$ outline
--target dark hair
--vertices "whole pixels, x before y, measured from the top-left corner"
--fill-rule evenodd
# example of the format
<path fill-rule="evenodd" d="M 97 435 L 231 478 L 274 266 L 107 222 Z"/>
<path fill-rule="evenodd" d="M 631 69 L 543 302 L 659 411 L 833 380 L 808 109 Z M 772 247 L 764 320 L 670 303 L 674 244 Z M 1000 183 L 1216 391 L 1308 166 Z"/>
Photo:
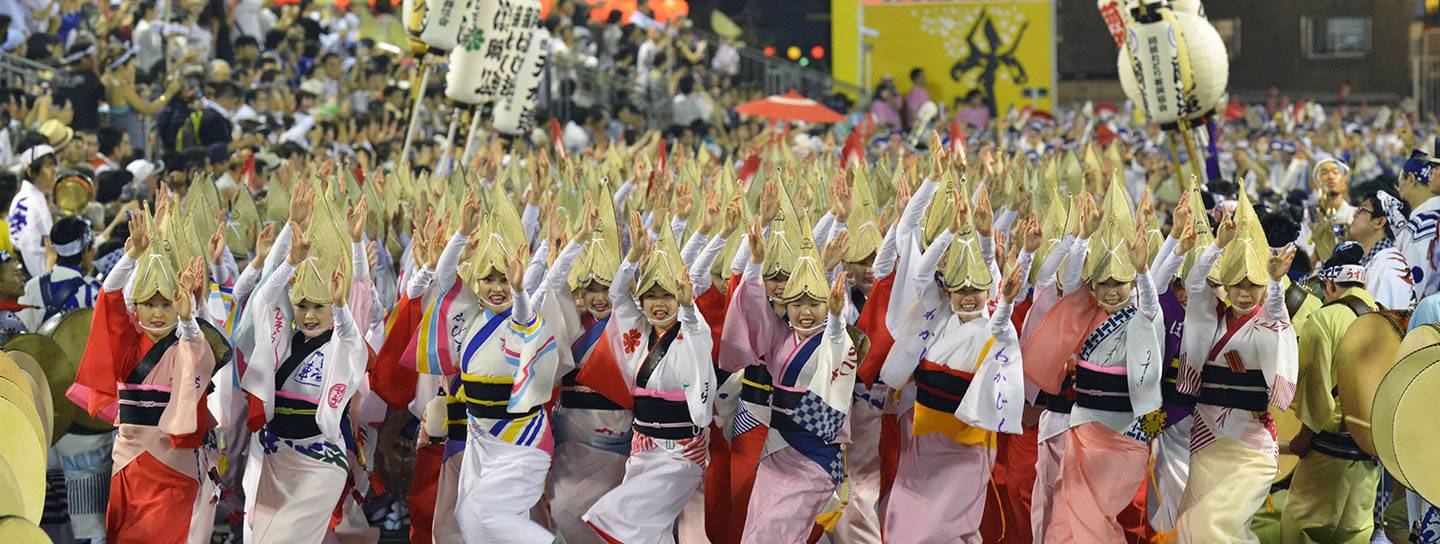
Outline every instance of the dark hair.
<path fill-rule="evenodd" d="M 97 134 L 98 151 L 102 154 L 108 156 L 118 148 L 125 134 L 117 128 L 107 126 L 98 129 Z"/>
<path fill-rule="evenodd" d="M 50 231 L 49 236 L 53 244 L 57 246 L 81 240 L 89 233 L 90 227 L 85 221 L 75 216 L 66 216 L 57 220 L 53 225 Z M 69 256 L 61 256 L 57 254 L 56 264 L 65 266 L 78 267 L 82 262 L 86 252 L 90 247 L 76 254 Z"/>
<path fill-rule="evenodd" d="M 20 154 L 38 145 L 48 145 L 48 139 L 41 133 L 37 131 L 28 131 L 21 134 L 16 144 L 14 150 L 16 155 Z"/>
<path fill-rule="evenodd" d="M 54 166 L 58 165 L 58 160 L 54 153 L 50 153 L 31 162 L 26 171 L 27 178 L 33 178 L 34 174 L 36 173 L 47 165 Z"/>
<path fill-rule="evenodd" d="M 212 90 L 213 98 L 217 100 L 223 98 L 239 98 L 243 95 L 240 87 L 234 83 L 227 81 L 215 84 Z"/>
<path fill-rule="evenodd" d="M 111 169 L 96 175 L 96 202 L 107 203 L 118 200 L 125 186 L 131 183 L 134 178 L 133 174 L 125 169 Z"/>
<path fill-rule="evenodd" d="M 265 47 L 266 50 L 273 50 L 286 39 L 287 33 L 285 29 L 274 28 L 266 32 L 264 37 Z"/>
<path fill-rule="evenodd" d="M 913 81 L 919 77 L 919 76 L 923 75 L 924 71 L 922 68 L 916 67 L 912 68 L 909 74 L 910 79 Z"/>
<path fill-rule="evenodd" d="M 323 64 L 327 62 L 331 59 L 341 59 L 340 55 L 332 51 L 324 54 L 320 59 L 320 63 Z"/>
<path fill-rule="evenodd" d="M 0 205 L 2 205 L 8 210 L 10 204 L 17 192 L 20 185 L 20 180 L 17 175 L 7 170 L 0 171 Z"/>
<path fill-rule="evenodd" d="M 611 9 L 607 15 L 606 22 L 609 24 L 614 25 L 621 24 L 623 20 L 623 13 L 618 9 Z"/>
<path fill-rule="evenodd" d="M 695 84 L 695 79 L 692 75 L 686 74 L 680 78 L 677 85 L 680 94 L 688 95 L 693 91 Z"/>
<path fill-rule="evenodd" d="M 235 40 L 234 45 L 234 49 L 239 49 L 248 46 L 253 46 L 258 49 L 260 46 L 259 42 L 252 36 L 248 35 L 242 35 Z"/>
<path fill-rule="evenodd" d="M 208 149 L 202 146 L 192 146 L 184 149 L 181 156 L 183 170 L 189 170 L 201 169 L 209 165 L 210 159 L 210 155 Z"/>
<path fill-rule="evenodd" d="M 1379 194 L 1383 192 L 1395 199 L 1400 205 L 1399 211 L 1402 216 L 1409 217 L 1411 209 L 1408 203 L 1396 195 L 1394 191 L 1383 189 L 1366 192 L 1357 203 L 1376 219 L 1385 219 L 1387 227 L 1387 237 L 1392 236 L 1399 226 L 1390 224 L 1389 217 L 1386 212 Z"/>

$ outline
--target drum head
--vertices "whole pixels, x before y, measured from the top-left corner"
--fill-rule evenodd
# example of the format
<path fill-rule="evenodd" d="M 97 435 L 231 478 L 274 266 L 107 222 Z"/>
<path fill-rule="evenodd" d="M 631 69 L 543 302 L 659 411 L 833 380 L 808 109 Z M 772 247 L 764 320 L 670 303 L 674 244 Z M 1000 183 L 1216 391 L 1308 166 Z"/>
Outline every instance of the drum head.
<path fill-rule="evenodd" d="M 1377 398 L 1375 417 L 1387 421 L 1385 437 L 1391 439 L 1383 443 L 1377 440 L 1377 448 L 1385 454 L 1381 461 L 1391 460 L 1392 464 L 1385 467 L 1405 482 L 1406 487 L 1413 490 L 1428 501 L 1440 500 L 1440 445 L 1433 439 L 1440 430 L 1440 418 L 1435 418 L 1434 401 L 1440 393 L 1440 351 L 1423 350 L 1414 354 L 1427 356 L 1423 358 L 1409 357 L 1385 378 Z M 1393 404 L 1394 410 L 1388 408 Z"/>
<path fill-rule="evenodd" d="M 94 431 L 107 431 L 113 429 L 110 425 L 91 417 L 85 410 L 64 396 L 75 379 L 79 360 L 70 358 L 65 349 L 48 337 L 35 334 L 22 334 L 11 339 L 3 348 L 8 351 L 18 351 L 30 355 L 44 368 L 57 414 L 57 421 L 65 420 Z M 64 435 L 62 431 L 55 435 Z"/>
<path fill-rule="evenodd" d="M 35 398 L 35 391 L 30 387 L 29 376 L 7 356 L 0 363 L 0 396 L 19 406 L 29 424 L 29 428 L 35 435 L 36 442 L 49 448 L 48 436 L 45 436 L 45 425 L 40 418 L 40 404 Z M 9 427 L 14 432 L 24 432 L 18 427 Z"/>
<path fill-rule="evenodd" d="M 48 444 L 53 444 L 69 427 L 68 417 L 62 422 L 55 412 L 55 402 L 69 402 L 63 398 L 55 398 L 52 394 L 50 383 L 43 369 L 34 358 L 22 352 L 14 351 L 3 353 L 27 373 L 31 381 L 32 389 L 35 394 L 41 418 L 44 425 Z"/>
<path fill-rule="evenodd" d="M 1417 425 L 1412 421 L 1401 421 L 1400 409 L 1402 402 L 1412 402 L 1416 399 L 1406 399 L 1420 374 L 1440 359 L 1440 344 L 1432 344 L 1401 358 L 1385 376 L 1376 392 L 1372 410 L 1372 435 L 1377 457 L 1390 474 L 1403 485 L 1413 490 L 1403 466 L 1397 458 L 1397 442 L 1400 434 L 1412 435 L 1417 432 L 1411 425 Z"/>
<path fill-rule="evenodd" d="M 1333 358 L 1340 404 L 1343 413 L 1348 416 L 1345 425 L 1359 447 L 1374 456 L 1374 447 L 1370 429 L 1371 411 L 1375 393 L 1381 381 L 1396 361 L 1395 355 L 1400 345 L 1402 331 L 1397 321 L 1381 312 L 1376 312 L 1363 315 L 1356 319 L 1346 331 Z M 1353 418 L 1365 424 L 1352 423 L 1348 418 Z"/>
<path fill-rule="evenodd" d="M 25 500 L 20 493 L 20 486 L 9 464 L 4 458 L 0 456 L 0 519 L 11 516 L 23 517 L 25 513 Z"/>
<path fill-rule="evenodd" d="M 0 440 L 0 458 L 7 462 L 12 471 L 23 503 L 21 516 L 38 523 L 43 508 L 45 489 L 45 473 L 47 461 L 47 453 L 45 445 L 39 443 L 32 432 L 24 432 L 18 431 L 31 424 L 26 420 L 33 416 L 33 408 L 27 407 L 18 406 L 9 399 L 0 398 L 0 428 L 13 430 L 4 440 Z M 28 408 L 31 414 L 25 414 Z"/>
<path fill-rule="evenodd" d="M 1287 440 L 1299 433 L 1303 425 L 1292 410 L 1278 410 L 1272 406 L 1270 413 L 1273 420 L 1276 434 L 1282 440 Z M 1281 449 L 1278 461 L 1278 470 L 1274 482 L 1278 483 L 1289 478 L 1299 461 L 1299 457 L 1290 453 L 1285 449 Z"/>

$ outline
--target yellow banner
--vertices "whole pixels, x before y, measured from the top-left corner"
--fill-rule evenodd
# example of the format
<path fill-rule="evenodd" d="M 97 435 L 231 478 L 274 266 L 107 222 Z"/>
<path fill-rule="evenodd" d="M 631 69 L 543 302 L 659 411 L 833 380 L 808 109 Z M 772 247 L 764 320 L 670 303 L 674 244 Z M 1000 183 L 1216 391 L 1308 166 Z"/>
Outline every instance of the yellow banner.
<path fill-rule="evenodd" d="M 904 2 L 832 0 L 832 43 L 834 75 L 839 81 L 859 82 L 871 92 L 883 76 L 892 77 L 902 95 L 911 89 L 909 74 L 913 68 L 922 68 L 927 75 L 927 89 L 933 101 L 949 111 L 972 90 L 978 90 L 1000 115 L 1012 106 L 1019 108 L 1029 104 L 1041 110 L 1051 110 L 1056 78 L 1053 0 Z"/>

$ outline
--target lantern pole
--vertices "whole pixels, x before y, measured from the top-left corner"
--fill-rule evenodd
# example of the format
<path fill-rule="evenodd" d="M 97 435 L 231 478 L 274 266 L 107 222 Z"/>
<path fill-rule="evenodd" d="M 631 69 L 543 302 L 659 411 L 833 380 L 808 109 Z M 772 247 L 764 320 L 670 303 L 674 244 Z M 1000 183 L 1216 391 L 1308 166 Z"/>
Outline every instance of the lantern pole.
<path fill-rule="evenodd" d="M 405 135 L 404 143 L 402 147 L 400 163 L 402 167 L 408 165 L 410 161 L 408 153 L 413 142 L 413 137 L 418 125 L 418 116 L 426 88 L 428 84 L 430 68 L 429 57 L 421 50 L 419 68 L 421 72 L 417 88 L 413 89 L 413 105 L 411 111 L 411 115 Z"/>

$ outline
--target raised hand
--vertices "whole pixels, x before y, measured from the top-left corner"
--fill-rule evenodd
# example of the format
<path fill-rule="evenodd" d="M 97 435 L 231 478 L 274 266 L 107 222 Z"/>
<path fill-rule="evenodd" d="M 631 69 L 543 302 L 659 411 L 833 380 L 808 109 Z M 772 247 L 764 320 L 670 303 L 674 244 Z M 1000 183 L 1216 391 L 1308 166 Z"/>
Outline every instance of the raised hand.
<path fill-rule="evenodd" d="M 1236 238 L 1237 229 L 1234 218 L 1233 213 L 1226 213 L 1220 223 L 1215 242 L 1217 247 L 1223 248 Z"/>
<path fill-rule="evenodd" d="M 138 260 L 143 252 L 149 247 L 150 241 L 150 237 L 148 227 L 148 221 L 142 216 L 143 212 L 128 212 L 136 215 L 131 219 L 141 219 L 130 221 L 130 234 L 125 243 L 125 250 L 127 255 L 133 260 Z"/>
<path fill-rule="evenodd" d="M 964 234 L 962 231 L 968 221 L 969 213 L 969 203 L 964 199 L 957 196 L 955 209 L 955 213 L 952 219 L 949 230 L 956 235 Z"/>
<path fill-rule="evenodd" d="M 353 242 L 357 243 L 363 240 L 364 229 L 368 211 L 367 196 L 362 194 L 355 206 L 350 209 L 347 215 L 347 224 Z"/>
<path fill-rule="evenodd" d="M 174 303 L 178 316 L 182 320 L 190 320 L 193 316 L 194 294 L 199 288 L 204 278 L 203 263 L 201 257 L 195 257 L 179 275 L 177 283 L 176 299 Z"/>
<path fill-rule="evenodd" d="M 1144 229 L 1139 229 L 1130 244 L 1129 250 L 1132 263 L 1137 273 L 1143 274 L 1147 272 L 1150 264 L 1149 249 L 1149 239 L 1148 234 Z"/>
<path fill-rule="evenodd" d="M 833 317 L 839 317 L 845 306 L 846 300 L 846 288 L 847 274 L 842 271 L 836 277 L 831 287 L 827 301 L 829 313 Z"/>
<path fill-rule="evenodd" d="M 304 184 L 296 184 L 291 199 L 289 221 L 292 225 L 292 230 L 298 231 L 300 227 L 308 224 L 308 220 L 313 210 L 313 205 L 316 192 Z"/>
<path fill-rule="evenodd" d="M 846 182 L 844 177 L 837 177 L 831 195 L 831 206 L 832 212 L 838 222 L 844 223 L 848 221 L 851 211 L 851 199 L 852 191 L 850 185 Z"/>
<path fill-rule="evenodd" d="M 1194 247 L 1197 237 L 1193 224 L 1186 224 L 1182 233 L 1178 239 L 1177 254 L 1182 255 L 1186 254 Z"/>
<path fill-rule="evenodd" d="M 1082 220 L 1082 238 L 1087 238 L 1094 234 L 1100 225 L 1102 218 L 1098 205 L 1092 197 L 1081 196 L 1080 198 L 1085 202 L 1084 207 L 1084 214 Z"/>
<path fill-rule="evenodd" d="M 702 210 L 701 221 L 699 228 L 699 232 L 707 235 L 713 235 L 722 211 L 719 204 L 719 195 L 713 189 L 706 192 L 704 206 L 706 207 Z M 683 217 L 689 215 L 681 212 Z M 682 202 L 690 199 L 682 198 Z"/>
<path fill-rule="evenodd" d="M 989 196 L 989 192 L 988 187 L 982 187 L 976 197 L 974 217 L 975 227 L 978 233 L 982 236 L 990 236 L 992 229 L 994 217 L 994 213 Z"/>
<path fill-rule="evenodd" d="M 506 279 L 512 291 L 516 293 L 522 292 L 524 288 L 524 279 L 527 262 L 526 256 L 521 252 L 517 251 L 508 259 L 507 266 Z"/>
<path fill-rule="evenodd" d="M 630 237 L 631 241 L 630 248 L 627 254 L 627 261 L 631 263 L 638 263 L 644 249 L 644 244 L 649 238 L 648 234 L 638 211 L 632 211 L 630 223 Z"/>
<path fill-rule="evenodd" d="M 332 301 L 331 305 L 338 308 L 345 306 L 347 301 L 350 290 L 350 286 L 346 279 L 341 267 L 337 267 L 335 271 L 331 274 L 329 285 L 332 297 Z"/>
<path fill-rule="evenodd" d="M 268 255 L 273 245 L 276 238 L 276 223 L 271 223 L 261 229 L 256 239 L 255 250 L 256 254 L 254 260 L 251 261 L 251 266 L 257 269 L 262 268 L 265 259 Z"/>
<path fill-rule="evenodd" d="M 226 248 L 225 230 L 228 226 L 223 220 L 219 222 L 216 230 L 209 239 L 207 245 L 209 261 L 211 265 L 218 265 L 223 255 Z"/>
<path fill-rule="evenodd" d="M 292 267 L 297 267 L 308 258 L 311 241 L 301 229 L 292 221 L 291 226 L 293 234 L 290 250 L 287 261 Z"/>
<path fill-rule="evenodd" d="M 1022 271 L 1018 264 L 1012 264 L 1008 273 L 1003 280 L 1002 293 L 1007 303 L 1014 303 L 1020 291 L 1022 282 Z"/>
<path fill-rule="evenodd" d="M 839 233 L 825 245 L 822 255 L 822 262 L 823 270 L 828 271 L 833 269 L 840 264 L 848 248 L 848 243 L 849 231 L 847 230 Z"/>
<path fill-rule="evenodd" d="M 754 263 L 763 263 L 765 256 L 765 248 L 764 227 L 766 223 L 762 218 L 757 217 L 750 227 L 748 245 L 751 252 L 751 261 Z"/>
<path fill-rule="evenodd" d="M 686 308 L 693 308 L 694 304 L 694 288 L 687 272 L 683 266 L 679 271 L 676 279 L 677 285 L 676 300 L 679 305 Z"/>
<path fill-rule="evenodd" d="M 742 221 L 742 207 L 741 209 L 742 196 L 738 194 L 729 202 L 726 208 L 724 216 L 724 224 L 722 233 L 727 236 L 732 235 L 736 229 L 740 228 Z"/>
<path fill-rule="evenodd" d="M 1279 250 L 1271 253 L 1268 263 L 1268 271 L 1272 281 L 1278 281 L 1285 276 L 1288 272 L 1296 252 L 1296 245 L 1292 243 Z"/>
<path fill-rule="evenodd" d="M 483 215 L 478 194 L 472 189 L 467 194 L 463 204 L 462 225 L 462 231 L 466 233 L 472 232 L 478 228 Z"/>
<path fill-rule="evenodd" d="M 1024 226 L 1024 231 L 1023 246 L 1026 251 L 1033 254 L 1040 248 L 1044 241 L 1044 235 L 1035 214 L 1031 212 L 1029 217 Z"/>
<path fill-rule="evenodd" d="M 774 179 L 767 179 L 761 193 L 759 205 L 760 211 L 759 217 L 767 224 L 771 223 L 779 215 L 781 206 L 779 195 L 779 188 Z"/>
<path fill-rule="evenodd" d="M 1180 203 L 1177 204 L 1172 214 L 1172 224 L 1169 235 L 1172 238 L 1179 240 L 1184 233 L 1184 228 L 1192 223 L 1192 213 L 1190 207 L 1187 203 L 1185 198 L 1182 198 Z"/>

